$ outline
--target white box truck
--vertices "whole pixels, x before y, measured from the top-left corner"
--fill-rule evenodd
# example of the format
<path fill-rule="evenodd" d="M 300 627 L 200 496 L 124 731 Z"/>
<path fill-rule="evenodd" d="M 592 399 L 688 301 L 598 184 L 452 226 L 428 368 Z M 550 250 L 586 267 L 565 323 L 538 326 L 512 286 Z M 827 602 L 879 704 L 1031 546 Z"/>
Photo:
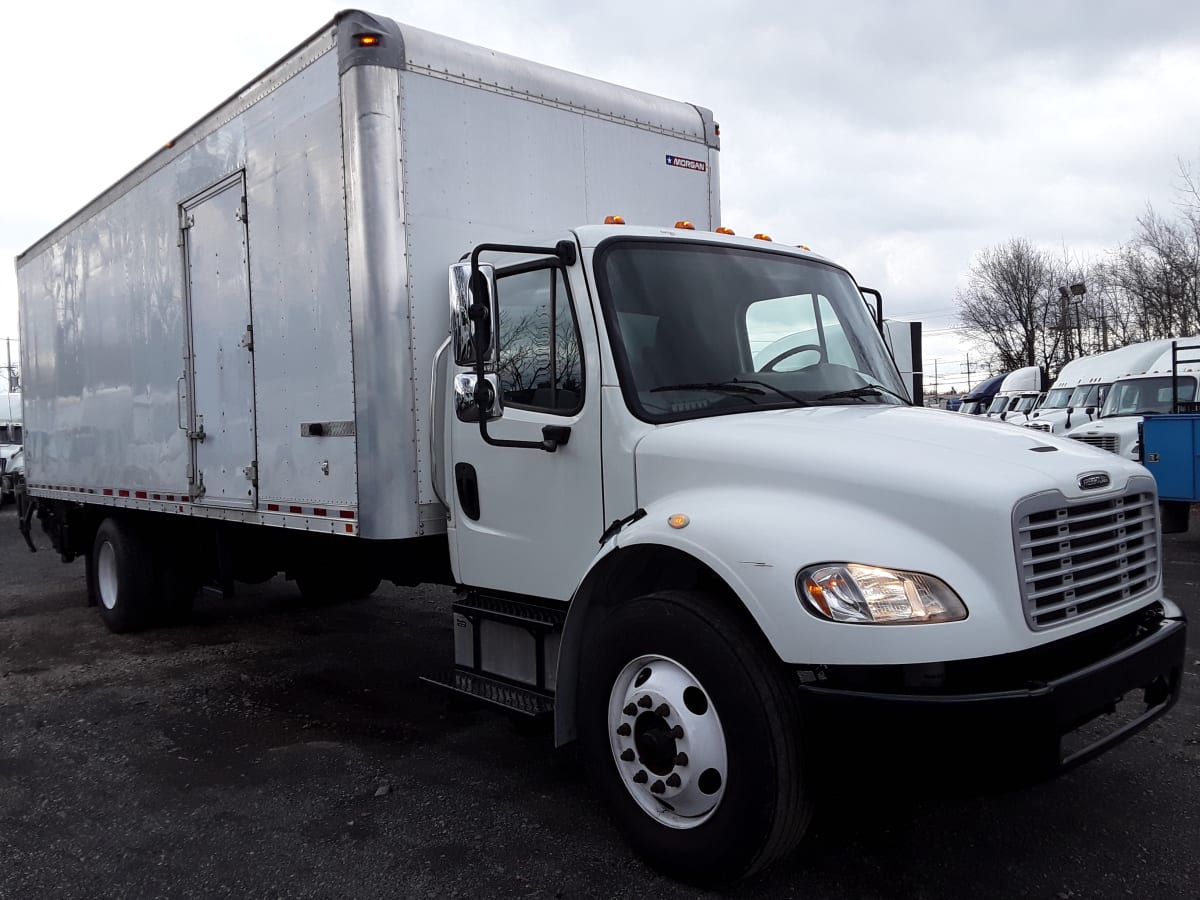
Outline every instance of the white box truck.
<path fill-rule="evenodd" d="M 380 579 L 459 585 L 446 686 L 522 713 L 552 715 L 558 744 L 576 741 L 610 811 L 636 851 L 662 870 L 693 882 L 729 882 L 793 848 L 806 828 L 815 784 L 846 777 L 845 760 L 863 755 L 867 771 L 934 773 L 987 749 L 1052 772 L 1096 755 L 1169 709 L 1179 690 L 1186 623 L 1163 592 L 1154 482 L 1140 465 L 1077 443 L 910 406 L 861 289 L 845 269 L 812 253 L 720 228 L 717 125 L 707 110 L 586 79 L 352 11 L 345 12 L 18 257 L 28 482 L 20 516 L 26 535 L 35 516 L 64 560 L 85 557 L 88 595 L 109 627 L 122 632 L 187 609 L 198 587 L 292 575 L 306 594 L 368 594 Z M 1127 719 L 1107 717 L 1123 696 L 1134 706 Z"/>

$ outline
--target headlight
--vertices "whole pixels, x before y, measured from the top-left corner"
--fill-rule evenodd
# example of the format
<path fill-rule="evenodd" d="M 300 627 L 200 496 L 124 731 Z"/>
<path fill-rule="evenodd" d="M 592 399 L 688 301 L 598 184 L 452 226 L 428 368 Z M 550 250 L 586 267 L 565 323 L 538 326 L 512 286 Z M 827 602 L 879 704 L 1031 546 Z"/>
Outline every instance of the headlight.
<path fill-rule="evenodd" d="M 823 617 L 839 622 L 874 624 L 902 624 L 958 621 L 967 617 L 966 607 L 950 587 L 940 580 L 928 575 L 851 563 L 830 563 L 804 569 L 797 576 L 797 590 L 811 610 Z"/>

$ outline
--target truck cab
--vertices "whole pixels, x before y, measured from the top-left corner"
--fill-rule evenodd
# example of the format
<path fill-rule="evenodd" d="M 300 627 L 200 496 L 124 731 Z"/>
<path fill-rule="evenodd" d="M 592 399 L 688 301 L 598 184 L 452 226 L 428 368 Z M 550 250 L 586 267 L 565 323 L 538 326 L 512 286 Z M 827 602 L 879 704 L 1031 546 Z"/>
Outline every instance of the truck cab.
<path fill-rule="evenodd" d="M 1067 437 L 1136 461 L 1140 459 L 1139 426 L 1145 416 L 1177 412 L 1180 404 L 1190 404 L 1196 400 L 1200 363 L 1188 361 L 1176 363 L 1177 349 L 1174 342 L 1167 342 L 1168 346 L 1145 372 L 1116 379 L 1109 388 L 1096 419 L 1073 428 L 1066 433 Z M 1184 339 L 1191 342 L 1197 339 Z"/>
<path fill-rule="evenodd" d="M 982 416 L 987 414 L 995 398 L 1006 375 L 1002 374 L 987 378 L 979 383 L 963 397 L 958 412 L 970 416 Z"/>

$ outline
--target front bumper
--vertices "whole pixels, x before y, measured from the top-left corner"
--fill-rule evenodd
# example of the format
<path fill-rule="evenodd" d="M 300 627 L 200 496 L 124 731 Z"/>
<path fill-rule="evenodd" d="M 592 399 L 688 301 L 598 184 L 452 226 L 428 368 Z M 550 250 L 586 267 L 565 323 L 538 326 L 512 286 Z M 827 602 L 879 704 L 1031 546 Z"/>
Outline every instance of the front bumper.
<path fill-rule="evenodd" d="M 1109 749 L 1165 713 L 1178 698 L 1186 648 L 1186 619 L 1176 605 L 1165 601 L 1085 633 L 1024 652 L 924 666 L 875 666 L 827 667 L 802 675 L 801 695 L 812 734 L 831 738 L 839 752 L 867 751 L 873 755 L 912 745 L 915 736 L 941 758 L 956 752 L 959 759 L 977 763 L 982 756 L 997 757 L 1045 775 L 1077 765 Z"/>

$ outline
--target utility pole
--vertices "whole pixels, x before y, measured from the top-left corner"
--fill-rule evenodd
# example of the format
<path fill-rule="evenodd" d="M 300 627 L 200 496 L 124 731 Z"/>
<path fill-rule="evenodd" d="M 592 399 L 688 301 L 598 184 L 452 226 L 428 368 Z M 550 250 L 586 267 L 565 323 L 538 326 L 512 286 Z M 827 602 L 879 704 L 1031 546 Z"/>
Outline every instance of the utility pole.
<path fill-rule="evenodd" d="M 934 396 L 940 400 L 939 381 L 939 371 L 938 366 L 939 362 L 939 358 L 934 359 L 935 367 L 934 365 L 935 370 L 933 382 L 933 390 Z"/>
<path fill-rule="evenodd" d="M 6 373 L 8 381 L 8 390 L 10 393 L 15 392 L 17 385 L 17 381 L 12 364 L 11 343 L 11 338 L 6 338 L 6 346 L 7 358 Z"/>
<path fill-rule="evenodd" d="M 965 371 L 967 382 L 967 394 L 971 391 L 972 386 L 971 379 L 971 372 L 972 370 L 969 352 L 966 354 Z"/>

